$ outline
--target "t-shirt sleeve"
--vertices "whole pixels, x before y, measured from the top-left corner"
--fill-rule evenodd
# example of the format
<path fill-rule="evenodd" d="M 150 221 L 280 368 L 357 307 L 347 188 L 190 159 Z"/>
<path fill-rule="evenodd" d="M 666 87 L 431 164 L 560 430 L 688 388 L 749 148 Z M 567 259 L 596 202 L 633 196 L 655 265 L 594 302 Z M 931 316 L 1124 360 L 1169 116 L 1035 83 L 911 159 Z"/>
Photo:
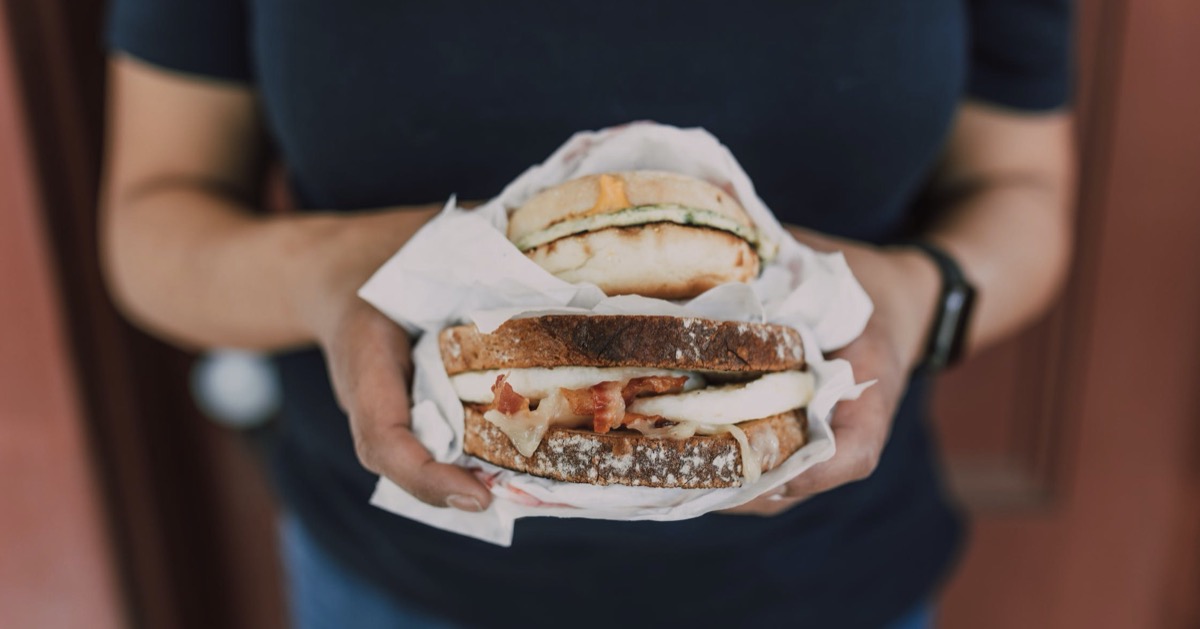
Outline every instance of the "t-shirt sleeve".
<path fill-rule="evenodd" d="M 244 0 L 114 0 L 109 11 L 106 41 L 109 50 L 123 52 L 146 62 L 169 69 L 218 79 L 245 82 L 252 81 L 252 65 L 248 55 L 247 8 Z"/>
<path fill-rule="evenodd" d="M 1072 14 L 1070 0 L 974 0 L 968 4 L 971 40 L 968 95 L 973 98 L 1013 108 L 1029 110 L 1048 110 L 1063 106 L 1070 100 L 1072 84 L 1071 46 Z"/>

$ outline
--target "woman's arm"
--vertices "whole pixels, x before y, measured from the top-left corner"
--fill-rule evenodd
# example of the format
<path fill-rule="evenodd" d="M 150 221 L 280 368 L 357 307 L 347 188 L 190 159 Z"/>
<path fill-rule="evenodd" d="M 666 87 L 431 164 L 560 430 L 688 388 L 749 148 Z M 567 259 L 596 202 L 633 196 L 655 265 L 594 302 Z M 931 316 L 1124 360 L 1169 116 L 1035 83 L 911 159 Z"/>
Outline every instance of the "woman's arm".
<path fill-rule="evenodd" d="M 101 220 L 103 262 L 112 293 L 125 315 L 176 343 L 199 347 L 224 346 L 271 349 L 313 342 L 332 324 L 333 310 L 432 215 L 434 208 L 341 215 L 318 214 L 266 216 L 251 207 L 262 181 L 262 129 L 254 90 L 244 85 L 214 82 L 173 74 L 121 56 L 112 62 L 106 166 Z"/>
<path fill-rule="evenodd" d="M 978 292 L 968 345 L 974 350 L 1005 338 L 1047 310 L 1064 282 L 1071 252 L 1071 225 L 1074 182 L 1070 114 L 1064 113 L 1029 115 L 971 103 L 963 105 L 932 187 L 941 208 L 925 236 L 955 256 Z M 791 227 L 796 237 L 821 250 L 843 250 L 854 272 L 875 302 L 875 312 L 862 337 L 834 355 L 850 359 L 858 380 L 879 379 L 858 401 L 839 403 L 832 422 L 839 449 L 835 457 L 790 481 L 779 496 L 758 499 L 733 511 L 768 515 L 784 510 L 809 495 L 869 476 L 875 470 L 911 370 L 920 362 L 934 314 L 941 281 L 935 266 L 924 254 L 907 247 L 876 247 Z"/>
<path fill-rule="evenodd" d="M 1020 114 L 980 104 L 969 104 L 962 109 L 935 184 L 934 193 L 942 198 L 944 207 L 927 235 L 953 255 L 980 290 L 970 338 L 972 348 L 982 347 L 1008 336 L 1037 318 L 1050 307 L 1065 281 L 1072 250 L 1075 179 L 1071 116 L 1063 112 L 1042 115 Z"/>
<path fill-rule="evenodd" d="M 930 189 L 932 202 L 939 208 L 924 236 L 954 256 L 978 291 L 968 345 L 974 351 L 1008 336 L 1036 318 L 1050 306 L 1065 280 L 1072 247 L 1072 219 L 1074 180 L 1070 114 L 1062 112 L 1047 114 L 1021 114 L 970 102 L 962 107 Z M 822 235 L 792 226 L 793 235 L 821 250 L 843 250 L 861 282 L 885 312 L 876 317 L 891 325 L 905 363 L 910 368 L 921 358 L 940 288 L 940 275 L 925 254 L 904 247 L 880 248 Z"/>
<path fill-rule="evenodd" d="M 254 91 L 246 86 L 215 82 L 171 73 L 120 56 L 111 63 L 108 145 L 102 202 L 101 248 L 106 278 L 119 308 L 143 327 L 177 343 L 194 347 L 235 346 L 266 350 L 316 342 L 326 354 L 339 403 L 348 414 L 358 454 L 365 467 L 386 476 L 429 504 L 478 510 L 490 503 L 490 493 L 464 469 L 434 462 L 410 432 L 407 384 L 411 370 L 409 340 L 402 330 L 354 295 L 359 285 L 436 211 L 436 207 L 402 208 L 344 215 L 327 214 L 266 216 L 251 208 L 262 176 L 262 126 Z"/>

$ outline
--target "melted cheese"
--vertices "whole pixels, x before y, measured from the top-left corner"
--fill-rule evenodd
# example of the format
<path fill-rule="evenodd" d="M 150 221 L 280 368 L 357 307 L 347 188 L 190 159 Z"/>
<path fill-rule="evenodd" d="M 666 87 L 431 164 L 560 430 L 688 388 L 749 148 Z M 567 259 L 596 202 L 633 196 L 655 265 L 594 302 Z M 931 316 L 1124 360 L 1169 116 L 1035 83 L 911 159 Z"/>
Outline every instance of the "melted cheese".
<path fill-rule="evenodd" d="M 628 411 L 650 416 L 657 416 L 673 421 L 686 421 L 707 424 L 732 424 L 770 416 L 806 406 L 813 392 L 813 378 L 808 372 L 788 371 L 767 374 L 753 381 L 705 388 L 677 394 L 668 394 L 636 399 L 628 407 Z"/>
<path fill-rule="evenodd" d="M 550 426 L 563 426 L 574 427 L 586 425 L 591 422 L 591 417 L 574 415 L 570 405 L 562 394 L 557 391 L 542 401 L 535 410 L 506 415 L 494 409 L 484 412 L 484 419 L 490 422 L 509 437 L 513 444 L 523 456 L 530 457 L 537 449 Z"/>
<path fill-rule="evenodd" d="M 781 444 L 777 433 L 773 430 L 756 431 L 750 438 L 750 447 L 758 456 L 762 467 L 769 469 L 774 468 L 779 461 L 781 450 Z"/>
<path fill-rule="evenodd" d="M 483 417 L 506 435 L 521 454 L 526 457 L 532 456 L 540 444 L 549 426 L 549 422 L 534 411 L 526 411 L 511 415 L 506 415 L 494 409 L 486 412 Z"/>
<path fill-rule="evenodd" d="M 598 192 L 596 201 L 592 208 L 584 212 L 582 216 L 613 212 L 630 207 L 632 204 L 627 195 L 625 182 L 623 178 L 609 174 L 600 174 L 598 181 Z"/>
<path fill-rule="evenodd" d="M 760 478 L 762 471 L 761 461 L 758 455 L 751 447 L 745 433 L 740 427 L 731 424 L 716 426 L 717 430 L 729 433 L 739 444 L 743 467 L 743 475 L 747 483 L 753 483 Z"/>
<path fill-rule="evenodd" d="M 466 372 L 450 377 L 451 383 L 460 399 L 467 402 L 484 404 L 491 403 L 494 397 L 491 388 L 500 374 L 507 374 L 507 381 L 516 393 L 533 400 L 540 400 L 548 397 L 560 388 L 577 389 L 589 387 L 604 381 L 627 381 L 633 378 L 649 376 L 683 376 L 689 379 L 684 385 L 685 392 L 705 386 L 703 378 L 696 373 L 677 370 L 641 368 L 556 367 L 552 368 L 535 368 Z"/>
<path fill-rule="evenodd" d="M 656 426 L 656 420 L 650 419 L 639 419 L 629 422 L 627 425 L 645 436 L 658 439 L 663 438 L 677 440 L 692 438 L 700 428 L 701 424 L 694 422 L 680 422 L 667 426 L 660 427 Z"/>

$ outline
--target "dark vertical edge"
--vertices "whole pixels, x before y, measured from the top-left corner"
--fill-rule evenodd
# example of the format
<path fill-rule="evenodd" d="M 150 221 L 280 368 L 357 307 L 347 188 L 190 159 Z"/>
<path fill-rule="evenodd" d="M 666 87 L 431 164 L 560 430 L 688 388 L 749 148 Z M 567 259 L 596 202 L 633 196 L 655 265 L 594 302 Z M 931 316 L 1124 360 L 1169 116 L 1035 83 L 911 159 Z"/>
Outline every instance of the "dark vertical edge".
<path fill-rule="evenodd" d="M 1049 328 L 1055 350 L 1050 359 L 1042 361 L 1041 402 L 1035 413 L 1044 436 L 1032 450 L 1036 467 L 1046 480 L 1045 485 L 1058 494 L 1071 483 L 1080 426 L 1085 418 L 1081 416 L 1087 368 L 1092 358 L 1090 352 L 1095 308 L 1104 216 L 1110 211 L 1106 191 L 1111 175 L 1121 81 L 1120 71 L 1128 9 L 1126 0 L 1093 0 L 1079 3 L 1077 24 L 1085 24 L 1089 31 L 1077 28 L 1076 52 L 1080 78 L 1076 95 L 1076 129 L 1078 164 L 1074 259 L 1062 302 L 1051 318 Z"/>
<path fill-rule="evenodd" d="M 102 490 L 128 618 L 137 626 L 151 628 L 232 626 L 222 586 L 226 566 L 214 548 L 213 490 L 203 473 L 205 440 L 197 438 L 203 428 L 185 391 L 187 357 L 145 337 L 127 324 L 113 308 L 100 277 L 96 239 L 97 198 L 102 142 L 104 59 L 100 36 L 105 4 L 98 0 L 2 0 L 10 19 L 10 38 L 18 64 L 21 103 L 32 140 L 30 148 L 54 258 L 54 273 L 64 305 L 67 333 L 85 406 L 89 444 Z"/>

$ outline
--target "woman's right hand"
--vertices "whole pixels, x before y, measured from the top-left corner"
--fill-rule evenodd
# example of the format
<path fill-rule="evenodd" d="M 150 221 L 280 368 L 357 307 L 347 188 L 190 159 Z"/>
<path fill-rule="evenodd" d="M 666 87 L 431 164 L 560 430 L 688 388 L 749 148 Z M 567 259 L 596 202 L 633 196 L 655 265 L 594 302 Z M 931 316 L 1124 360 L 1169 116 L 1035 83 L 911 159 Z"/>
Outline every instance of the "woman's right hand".
<path fill-rule="evenodd" d="M 412 374 L 411 347 L 407 332 L 356 296 L 350 296 L 343 310 L 319 341 L 326 357 L 335 393 L 341 407 L 348 415 L 356 453 L 365 468 L 390 480 L 418 499 L 431 505 L 476 512 L 486 509 L 492 500 L 489 490 L 468 471 L 456 465 L 437 462 L 415 437 L 411 429 L 409 388 Z"/>
<path fill-rule="evenodd" d="M 357 290 L 380 264 L 436 213 L 440 206 L 425 206 L 325 217 L 328 227 L 310 249 L 301 275 L 291 282 L 301 314 L 324 353 L 337 401 L 347 415 L 357 457 L 366 469 L 387 478 L 426 504 L 475 512 L 487 509 L 491 501 L 490 491 L 468 471 L 455 465 L 437 462 L 412 433 L 409 390 L 413 371 L 409 334 L 355 294 Z M 391 234 L 390 238 L 381 238 L 372 234 Z"/>

